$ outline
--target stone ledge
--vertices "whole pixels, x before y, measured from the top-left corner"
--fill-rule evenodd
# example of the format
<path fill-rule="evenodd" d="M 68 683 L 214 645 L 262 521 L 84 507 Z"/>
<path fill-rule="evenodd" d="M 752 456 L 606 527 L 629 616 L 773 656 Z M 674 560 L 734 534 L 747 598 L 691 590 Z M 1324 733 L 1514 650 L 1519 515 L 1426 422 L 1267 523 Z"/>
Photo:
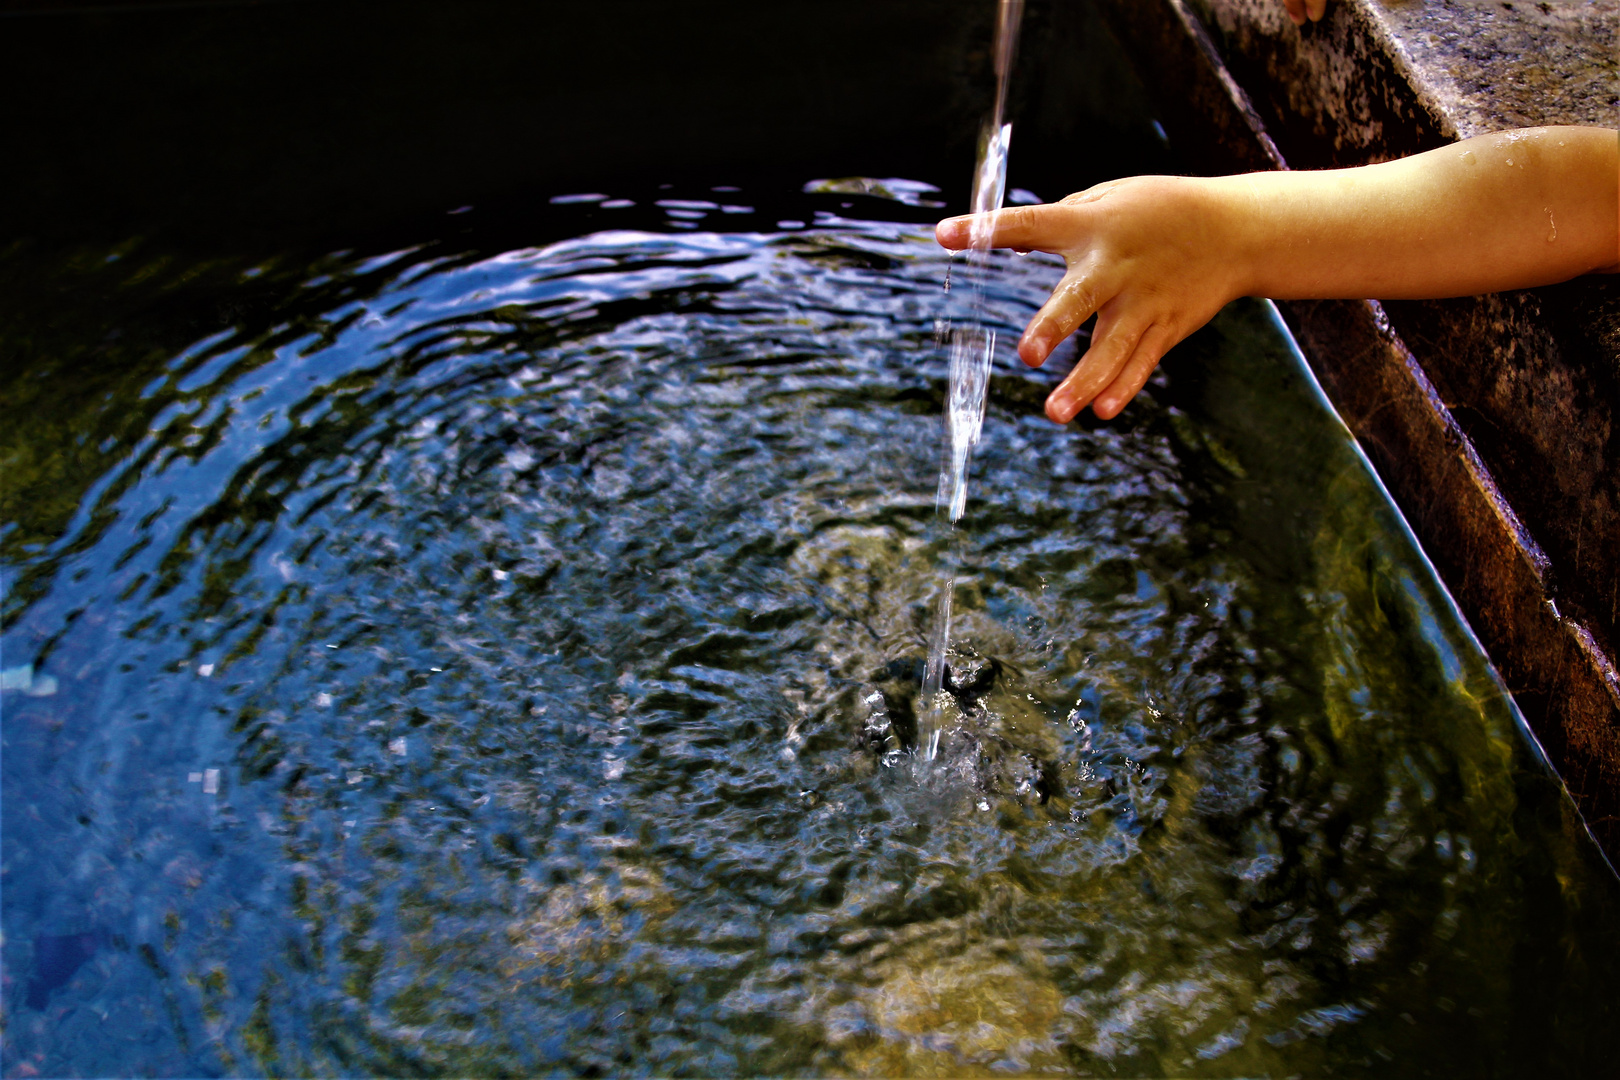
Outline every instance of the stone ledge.
<path fill-rule="evenodd" d="M 1328 392 L 1411 524 L 1609 857 L 1620 865 L 1620 681 L 1615 660 L 1620 634 L 1620 279 L 1590 278 L 1543 290 L 1425 303 L 1332 302 L 1283 304 L 1284 314 Z M 1154 80 L 1170 137 L 1202 172 L 1350 166 L 1403 156 L 1493 129 L 1551 123 L 1615 125 L 1620 118 L 1620 0 L 1567 0 L 1540 4 L 1476 0 L 1331 0 L 1327 20 L 1296 29 L 1277 0 L 1100 0 L 1116 33 Z"/>
<path fill-rule="evenodd" d="M 1557 123 L 1612 126 L 1620 103 L 1620 0 L 1584 0 L 1536 3 L 1529 0 L 1382 0 L 1365 6 L 1368 19 L 1380 27 L 1386 39 L 1405 56 L 1413 83 L 1428 99 L 1450 133 L 1461 139 L 1505 128 Z"/>
<path fill-rule="evenodd" d="M 1293 167 L 1351 165 L 1400 156 L 1455 140 L 1505 128 L 1551 124 L 1614 125 L 1620 113 L 1620 0 L 1561 0 L 1539 3 L 1517 0 L 1330 0 L 1327 20 L 1294 28 L 1278 0 L 1188 0 L 1188 5 L 1208 27 L 1220 53 L 1279 141 L 1293 146 Z"/>

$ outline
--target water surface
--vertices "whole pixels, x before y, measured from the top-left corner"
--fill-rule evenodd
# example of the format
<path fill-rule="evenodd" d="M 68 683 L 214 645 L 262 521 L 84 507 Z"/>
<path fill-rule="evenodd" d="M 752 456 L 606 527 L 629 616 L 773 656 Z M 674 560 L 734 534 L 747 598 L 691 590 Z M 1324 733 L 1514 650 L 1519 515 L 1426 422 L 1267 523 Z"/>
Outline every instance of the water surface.
<path fill-rule="evenodd" d="M 1617 889 L 1342 429 L 1321 407 L 1266 307 L 1239 303 L 1183 346 L 1120 420 L 1056 428 L 1040 412 L 1056 373 L 997 367 L 960 541 L 948 544 L 932 509 L 947 361 L 935 342 L 945 258 L 930 241 L 925 186 L 842 183 L 797 192 L 682 189 L 572 202 L 573 232 L 282 260 L 200 259 L 147 244 L 6 255 L 4 481 L 3 875 L 6 1074 L 562 1074 L 1589 1075 L 1617 1051 Z M 938 777 L 920 784 L 909 766 L 932 592 L 942 560 L 956 579 L 950 710 Z M 1005 339 L 1035 310 L 1057 267 L 1009 257 L 986 303 Z"/>

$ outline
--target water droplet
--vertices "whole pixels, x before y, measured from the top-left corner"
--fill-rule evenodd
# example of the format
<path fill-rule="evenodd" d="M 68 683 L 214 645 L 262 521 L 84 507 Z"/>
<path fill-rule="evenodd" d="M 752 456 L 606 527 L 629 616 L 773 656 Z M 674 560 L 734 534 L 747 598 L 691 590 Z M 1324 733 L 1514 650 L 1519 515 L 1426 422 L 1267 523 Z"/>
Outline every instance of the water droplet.
<path fill-rule="evenodd" d="M 1557 237 L 1557 231 L 1553 213 L 1550 207 L 1543 208 L 1548 215 L 1549 225 L 1549 232 L 1546 240 L 1550 243 L 1555 241 Z"/>
<path fill-rule="evenodd" d="M 1464 151 L 1461 156 L 1461 160 L 1465 165 L 1472 166 L 1477 163 L 1477 156 L 1471 151 Z"/>
<path fill-rule="evenodd" d="M 1510 167 L 1514 165 L 1514 162 L 1512 158 L 1506 158 L 1505 161 L 1506 165 Z"/>

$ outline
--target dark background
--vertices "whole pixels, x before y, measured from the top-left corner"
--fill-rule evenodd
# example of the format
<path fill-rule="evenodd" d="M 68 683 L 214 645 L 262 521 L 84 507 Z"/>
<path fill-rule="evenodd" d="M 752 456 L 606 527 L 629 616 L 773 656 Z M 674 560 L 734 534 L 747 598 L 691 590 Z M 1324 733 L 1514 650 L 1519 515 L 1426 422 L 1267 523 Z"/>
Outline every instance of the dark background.
<path fill-rule="evenodd" d="M 486 220 L 560 193 L 702 183 L 789 188 L 829 175 L 902 176 L 939 182 L 954 209 L 965 201 L 978 127 L 991 101 L 994 0 L 595 0 L 589 3 L 429 2 L 360 3 L 274 0 L 256 3 L 0 3 L 0 134 L 8 159 L 0 185 L 0 236 L 9 241 L 113 243 L 135 236 L 212 251 L 396 242 L 447 211 L 473 204 Z M 1087 2 L 1034 0 L 1027 10 L 1013 92 L 1012 181 L 1050 200 L 1109 176 L 1167 168 L 1168 154 L 1152 126 L 1143 88 Z"/>

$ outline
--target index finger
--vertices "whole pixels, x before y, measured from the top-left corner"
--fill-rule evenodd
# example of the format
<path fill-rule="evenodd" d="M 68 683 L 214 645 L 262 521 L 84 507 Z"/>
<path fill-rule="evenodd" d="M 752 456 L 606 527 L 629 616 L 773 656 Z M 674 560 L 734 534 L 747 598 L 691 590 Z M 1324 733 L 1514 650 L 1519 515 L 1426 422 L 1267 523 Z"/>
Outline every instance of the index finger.
<path fill-rule="evenodd" d="M 936 240 L 948 250 L 962 250 L 973 246 L 983 235 L 988 234 L 988 246 L 1061 253 L 1066 240 L 1059 215 L 1063 209 L 1049 204 L 1009 208 L 985 214 L 960 216 L 946 219 L 936 224 Z"/>

